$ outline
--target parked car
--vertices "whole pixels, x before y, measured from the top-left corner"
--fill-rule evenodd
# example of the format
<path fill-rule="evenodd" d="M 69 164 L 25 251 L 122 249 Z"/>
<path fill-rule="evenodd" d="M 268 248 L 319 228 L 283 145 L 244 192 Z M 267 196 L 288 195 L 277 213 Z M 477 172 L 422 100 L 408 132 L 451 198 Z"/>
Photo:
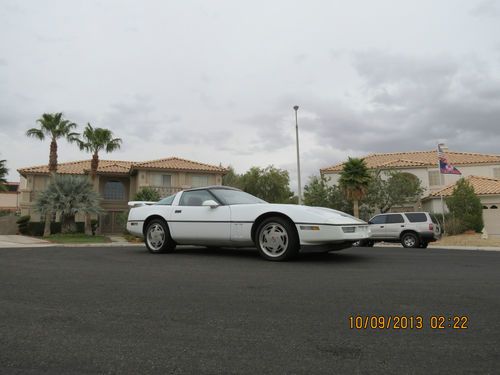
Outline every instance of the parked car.
<path fill-rule="evenodd" d="M 343 212 L 325 208 L 286 204 L 271 204 L 238 189 L 221 186 L 214 186 L 184 190 L 157 202 L 129 202 L 131 209 L 128 217 L 127 230 L 134 235 L 144 237 L 146 246 L 151 253 L 169 252 L 174 250 L 177 244 L 188 245 L 220 246 L 241 247 L 256 246 L 263 258 L 276 261 L 289 259 L 302 250 L 334 251 L 351 247 L 353 242 L 368 238 L 371 234 L 367 223 Z"/>
<path fill-rule="evenodd" d="M 426 248 L 429 242 L 437 241 L 441 236 L 441 230 L 437 221 L 427 212 L 407 212 L 403 213 L 387 213 L 375 215 L 368 221 L 371 231 L 371 238 L 360 241 L 359 246 L 372 246 L 377 242 L 381 241 L 388 242 L 400 242 L 405 248 Z"/>

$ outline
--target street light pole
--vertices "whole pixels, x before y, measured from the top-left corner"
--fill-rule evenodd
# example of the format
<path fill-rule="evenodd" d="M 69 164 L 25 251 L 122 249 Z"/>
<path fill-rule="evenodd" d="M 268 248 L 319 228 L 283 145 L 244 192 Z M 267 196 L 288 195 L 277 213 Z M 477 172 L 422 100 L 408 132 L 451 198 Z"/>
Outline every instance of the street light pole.
<path fill-rule="evenodd" d="M 297 111 L 298 113 L 299 106 L 296 105 L 292 108 L 295 110 L 296 130 L 296 141 L 297 159 L 297 163 L 298 183 L 298 205 L 302 204 L 301 180 L 300 164 L 299 149 L 299 141 L 298 124 Z"/>

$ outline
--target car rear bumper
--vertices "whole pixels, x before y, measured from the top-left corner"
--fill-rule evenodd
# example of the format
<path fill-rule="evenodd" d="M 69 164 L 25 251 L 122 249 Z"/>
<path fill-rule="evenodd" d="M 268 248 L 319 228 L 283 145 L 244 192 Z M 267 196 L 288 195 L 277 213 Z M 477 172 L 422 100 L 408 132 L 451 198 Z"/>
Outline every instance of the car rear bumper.
<path fill-rule="evenodd" d="M 423 240 L 427 242 L 434 242 L 440 239 L 441 238 L 441 234 L 437 234 L 433 232 L 422 232 L 420 233 L 419 234 L 420 240 Z"/>

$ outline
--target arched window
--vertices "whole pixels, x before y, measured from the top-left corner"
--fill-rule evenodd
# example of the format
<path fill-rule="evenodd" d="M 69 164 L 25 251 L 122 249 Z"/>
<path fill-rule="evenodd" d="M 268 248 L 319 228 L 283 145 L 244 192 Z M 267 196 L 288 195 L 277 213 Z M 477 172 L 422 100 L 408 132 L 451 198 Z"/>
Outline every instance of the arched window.
<path fill-rule="evenodd" d="M 484 209 L 488 209 L 488 207 L 484 205 L 481 207 Z"/>
<path fill-rule="evenodd" d="M 104 199 L 107 200 L 125 200 L 125 188 L 122 182 L 118 181 L 108 181 L 105 183 L 104 190 Z"/>
<path fill-rule="evenodd" d="M 493 205 L 489 207 L 491 208 L 489 209 L 495 209 L 499 208 L 495 205 Z"/>

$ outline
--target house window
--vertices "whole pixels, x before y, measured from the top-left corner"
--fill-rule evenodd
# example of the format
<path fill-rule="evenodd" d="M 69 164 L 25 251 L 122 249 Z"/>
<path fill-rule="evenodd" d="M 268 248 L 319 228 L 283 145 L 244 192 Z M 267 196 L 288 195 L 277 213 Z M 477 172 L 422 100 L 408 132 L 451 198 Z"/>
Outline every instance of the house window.
<path fill-rule="evenodd" d="M 107 200 L 124 200 L 125 198 L 125 188 L 122 182 L 118 181 L 109 181 L 105 183 L 104 188 L 104 199 Z"/>
<path fill-rule="evenodd" d="M 153 174 L 152 176 L 151 185 L 157 187 L 170 187 L 171 185 L 171 179 L 172 181 L 171 175 L 161 174 Z"/>
<path fill-rule="evenodd" d="M 493 177 L 499 179 L 500 179 L 500 167 L 497 167 L 493 168 Z"/>
<path fill-rule="evenodd" d="M 441 171 L 429 171 L 428 173 L 429 181 L 429 185 L 432 186 L 438 186 L 443 184 L 442 180 L 442 176 L 440 172 Z"/>
<path fill-rule="evenodd" d="M 192 187 L 200 187 L 207 186 L 208 184 L 208 175 L 193 175 L 191 179 L 191 183 Z"/>

